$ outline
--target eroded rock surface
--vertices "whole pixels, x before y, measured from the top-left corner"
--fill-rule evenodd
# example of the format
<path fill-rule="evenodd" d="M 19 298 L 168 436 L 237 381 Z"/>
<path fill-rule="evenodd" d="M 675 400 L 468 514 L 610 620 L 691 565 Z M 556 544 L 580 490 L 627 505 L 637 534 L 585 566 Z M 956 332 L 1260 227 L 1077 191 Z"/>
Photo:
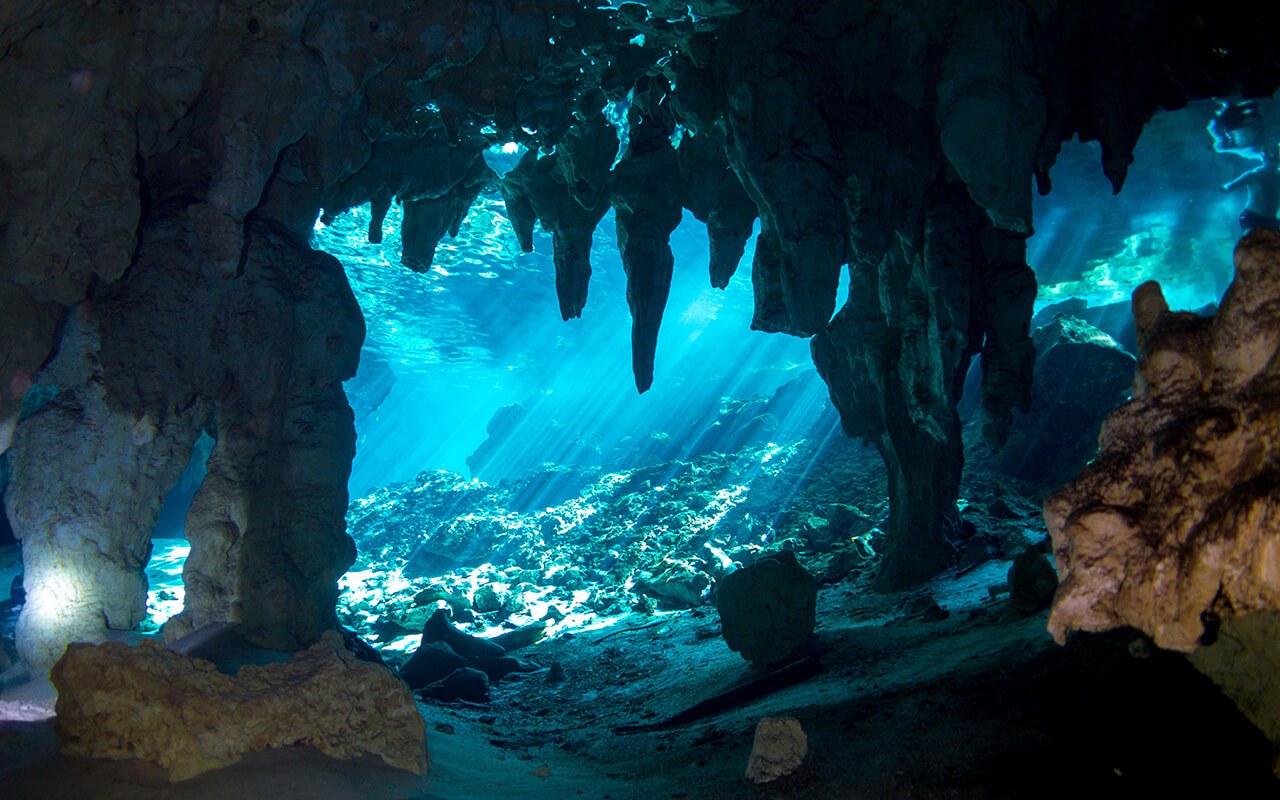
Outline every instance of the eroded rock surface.
<path fill-rule="evenodd" d="M 87 300 L 99 315 L 105 404 L 119 418 L 204 427 L 219 433 L 208 480 L 193 512 L 190 611 L 197 625 L 230 616 L 276 646 L 299 647 L 330 623 L 331 581 L 351 559 L 340 530 L 352 436 L 338 381 L 354 372 L 359 317 L 331 264 L 310 254 L 305 241 L 318 212 L 372 202 L 375 240 L 392 201 L 405 204 L 404 263 L 422 270 L 490 175 L 478 155 L 488 145 L 513 141 L 550 154 L 563 142 L 565 204 L 557 252 L 562 316 L 574 316 L 585 301 L 589 227 L 607 200 L 616 210 L 634 324 L 633 355 L 638 388 L 648 386 L 671 268 L 667 236 L 687 207 L 706 220 L 713 240 L 712 282 L 725 281 L 754 208 L 762 226 L 752 268 L 758 329 L 823 337 L 815 353 L 850 432 L 878 444 L 890 469 L 892 515 L 882 588 L 895 588 L 933 574 L 946 563 L 961 461 L 954 407 L 967 360 L 981 349 L 986 369 L 984 410 L 992 444 L 1003 441 L 1012 409 L 1025 406 L 1031 359 L 1026 329 L 1032 286 L 1023 253 L 1029 168 L 1045 186 L 1059 146 L 1073 135 L 1102 142 L 1103 169 L 1119 189 L 1141 128 L 1156 109 L 1220 93 L 1268 94 L 1280 84 L 1280 40 L 1257 34 L 1268 0 L 1241 0 L 1227 13 L 1210 5 L 1121 2 L 1101 8 L 1054 2 L 670 4 L 588 8 L 573 0 L 401 4 L 387 0 L 205 4 L 47 1 L 0 10 L 0 108 L 0 263 L 0 450 L 9 446 L 17 402 L 59 345 L 58 323 Z M 628 151 L 612 172 L 606 102 L 628 113 Z M 835 319 L 837 278 L 850 265 L 854 293 Z M 516 201 L 511 214 L 524 233 L 538 213 Z M 672 148 L 681 129 L 696 144 L 683 159 Z M 124 504 L 146 506 L 150 488 Z"/>
<path fill-rule="evenodd" d="M 752 750 L 745 774 L 747 778 L 758 784 L 773 781 L 796 770 L 808 754 L 807 738 L 798 720 L 793 717 L 765 717 L 758 722 L 754 733 Z"/>
<path fill-rule="evenodd" d="M 760 558 L 755 564 L 726 575 L 718 584 L 717 606 L 726 644 L 754 665 L 763 667 L 781 661 L 805 644 L 812 634 L 815 623 L 817 583 L 799 563 L 793 552 L 785 551 Z"/>
<path fill-rule="evenodd" d="M 1264 228 L 1243 239 L 1235 251 L 1236 274 L 1216 316 L 1205 319 L 1185 312 L 1170 312 L 1156 284 L 1144 284 L 1134 294 L 1134 313 L 1142 355 L 1132 400 L 1109 416 L 1102 429 L 1099 455 L 1075 481 L 1047 498 L 1044 515 L 1053 539 L 1060 584 L 1050 618 L 1050 629 L 1060 642 L 1072 630 L 1099 631 L 1126 624 L 1144 630 L 1161 647 L 1190 652 L 1203 640 L 1206 615 L 1244 615 L 1280 609 L 1280 507 L 1274 439 L 1280 428 L 1280 302 L 1280 232 Z"/>
<path fill-rule="evenodd" d="M 338 759 L 375 755 L 391 766 L 423 775 L 429 766 L 424 721 L 407 686 L 382 667 L 362 661 L 345 649 L 339 634 L 332 632 L 285 663 L 243 666 L 235 677 L 219 673 L 211 662 L 190 658 L 146 640 L 134 648 L 121 643 L 71 645 L 50 674 L 57 691 L 58 734 L 65 752 L 77 756 L 120 759 L 143 758 L 167 767 L 171 781 L 185 780 L 206 771 L 233 764 L 250 751 L 305 744 Z"/>
<path fill-rule="evenodd" d="M 99 358 L 99 322 L 88 308 L 80 307 L 68 323 L 58 357 L 42 378 L 59 389 L 52 399 L 22 421 L 9 456 L 11 474 L 5 493 L 6 511 L 23 546 L 24 583 L 28 595 L 16 628 L 16 647 L 31 671 L 43 673 L 59 658 L 68 641 L 102 641 L 108 628 L 128 630 L 144 619 L 147 587 L 144 571 L 150 552 L 150 537 L 166 494 L 178 480 L 198 432 L 194 413 L 134 416 L 108 404 Z"/>

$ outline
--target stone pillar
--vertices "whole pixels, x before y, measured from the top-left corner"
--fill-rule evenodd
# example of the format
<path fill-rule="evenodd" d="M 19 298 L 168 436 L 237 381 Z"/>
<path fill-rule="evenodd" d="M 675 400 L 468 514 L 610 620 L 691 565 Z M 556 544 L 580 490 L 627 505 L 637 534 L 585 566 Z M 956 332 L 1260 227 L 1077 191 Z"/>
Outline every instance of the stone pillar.
<path fill-rule="evenodd" d="M 103 641 L 107 629 L 129 630 L 144 618 L 147 587 L 144 569 L 150 554 L 150 537 L 164 498 L 182 472 L 198 433 L 189 415 L 174 414 L 158 419 L 150 414 L 136 416 L 108 405 L 98 360 L 98 330 L 89 305 L 78 306 L 64 331 L 58 357 L 40 376 L 59 390 L 55 397 L 19 424 L 10 454 L 12 473 L 5 497 L 7 514 L 22 545 L 27 601 L 18 620 L 15 643 L 22 658 L 33 672 L 44 672 L 71 641 Z"/>
<path fill-rule="evenodd" d="M 291 651 L 315 641 L 324 630 L 333 627 L 338 578 L 355 559 L 354 545 L 345 533 L 346 485 L 355 446 L 354 421 L 340 382 L 354 373 L 364 332 L 362 317 L 337 259 L 314 250 L 271 220 L 253 219 L 249 228 L 249 246 L 240 288 L 225 297 L 227 324 L 220 343 L 228 371 L 214 410 L 218 441 L 208 460 L 208 474 L 188 513 L 186 528 L 192 547 L 184 572 L 186 607 L 165 628 L 165 637 L 173 639 L 211 622 L 235 622 L 259 645 Z"/>
<path fill-rule="evenodd" d="M 998 366 L 984 392 L 1005 395 L 1005 399 L 984 404 L 992 446 L 1002 445 L 1012 407 L 1024 407 L 1031 361 L 1025 327 L 1035 290 L 1017 236 L 994 231 L 982 211 L 968 198 L 962 184 L 949 184 L 941 176 L 926 195 L 923 230 L 887 251 L 878 261 L 858 260 L 851 267 L 850 295 L 845 305 L 811 346 L 816 367 L 827 383 L 847 434 L 875 442 L 887 466 L 890 503 L 887 552 L 875 585 L 882 591 L 896 591 L 934 576 L 947 566 L 951 554 L 950 539 L 960 523 L 956 503 L 964 458 L 956 409 L 969 361 L 980 348 Z M 1003 280 L 1018 288 L 1001 293 L 993 287 Z"/>

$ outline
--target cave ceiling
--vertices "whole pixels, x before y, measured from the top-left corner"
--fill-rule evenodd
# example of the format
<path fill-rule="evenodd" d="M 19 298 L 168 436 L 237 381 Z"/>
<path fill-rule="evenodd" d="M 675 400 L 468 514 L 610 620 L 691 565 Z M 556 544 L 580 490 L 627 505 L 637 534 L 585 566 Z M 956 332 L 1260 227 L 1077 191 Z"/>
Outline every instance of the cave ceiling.
<path fill-rule="evenodd" d="M 303 341 L 303 319 L 324 319 L 324 309 L 278 323 L 326 260 L 303 254 L 316 218 L 368 203 L 378 226 L 393 202 L 402 205 L 402 268 L 430 271 L 437 243 L 458 229 L 477 196 L 501 194 L 521 248 L 529 249 L 537 222 L 553 235 L 559 313 L 571 319 L 588 303 L 590 235 L 612 208 L 632 319 L 632 361 L 639 390 L 652 382 L 656 338 L 675 268 L 668 239 L 686 208 L 709 227 L 711 284 L 727 283 L 755 223 L 761 231 L 750 268 L 756 303 L 752 328 L 807 337 L 848 433 L 877 442 L 890 468 L 891 534 L 923 553 L 955 522 L 954 495 L 960 464 L 955 404 L 971 357 L 983 357 L 985 431 L 999 444 L 1015 407 L 1025 407 L 1034 353 L 1026 331 L 1036 290 L 1023 243 L 1031 231 L 1032 178 L 1046 192 L 1059 147 L 1072 136 L 1100 143 L 1101 170 L 1119 191 L 1140 133 L 1155 112 L 1205 97 L 1271 94 L 1280 84 L 1280 46 L 1272 3 L 1032 0 L 626 3 L 598 7 L 568 0 L 167 2 L 28 0 L 0 10 L 0 265 L 0 450 L 7 449 L 23 394 L 55 352 L 68 309 L 79 308 L 97 328 L 105 403 L 137 417 L 166 418 L 193 408 L 251 407 L 244 386 L 279 379 L 230 350 L 254 339 L 226 332 L 256 325 L 261 340 Z M 349 295 L 324 284 L 343 321 L 318 326 L 310 357 L 332 364 L 324 380 L 349 378 L 363 332 Z M 529 152 L 501 179 L 482 158 L 486 148 L 514 140 Z M 937 567 L 937 548 L 887 582 L 905 583 Z M 849 298 L 836 297 L 842 270 L 850 273 Z"/>

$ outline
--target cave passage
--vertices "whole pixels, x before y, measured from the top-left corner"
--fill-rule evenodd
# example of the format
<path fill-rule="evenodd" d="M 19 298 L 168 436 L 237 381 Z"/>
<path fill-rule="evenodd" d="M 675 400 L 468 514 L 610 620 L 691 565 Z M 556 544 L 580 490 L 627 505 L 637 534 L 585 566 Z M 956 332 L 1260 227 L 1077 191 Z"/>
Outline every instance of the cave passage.
<path fill-rule="evenodd" d="M 1276 795 L 1280 730 L 1274 683 L 1279 602 L 1275 439 L 1280 331 L 1280 124 L 1280 51 L 1267 2 L 836 2 L 496 0 L 143 4 L 44 0 L 0 13 L 0 501 L 0 773 L 16 797 L 496 798 L 932 797 L 997 798 L 1217 794 Z"/>

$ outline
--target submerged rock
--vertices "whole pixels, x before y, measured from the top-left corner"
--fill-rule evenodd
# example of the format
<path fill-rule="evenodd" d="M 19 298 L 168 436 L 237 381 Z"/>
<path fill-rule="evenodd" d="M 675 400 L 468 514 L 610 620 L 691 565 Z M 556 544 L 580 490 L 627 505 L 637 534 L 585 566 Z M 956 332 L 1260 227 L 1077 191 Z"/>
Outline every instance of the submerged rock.
<path fill-rule="evenodd" d="M 815 627 L 817 582 L 797 561 L 793 552 L 786 551 L 761 557 L 755 564 L 725 576 L 717 585 L 717 604 L 725 640 L 731 650 L 738 652 L 755 666 L 767 666 L 785 659 L 808 641 Z"/>
<path fill-rule="evenodd" d="M 488 703 L 491 699 L 489 676 L 482 670 L 469 667 L 464 667 L 453 671 L 448 676 L 421 689 L 419 695 L 444 702 L 462 701 L 479 704 Z"/>
<path fill-rule="evenodd" d="M 454 652 L 468 659 L 481 658 L 501 658 L 507 651 L 499 644 L 472 636 L 458 630 L 451 624 L 445 611 L 441 608 L 430 618 L 423 628 L 422 643 L 442 642 L 448 645 Z"/>
<path fill-rule="evenodd" d="M 447 643 L 440 641 L 422 643 L 415 651 L 411 658 L 396 674 L 412 689 L 421 689 L 446 677 L 456 670 L 469 666 L 469 661 L 455 652 Z"/>
<path fill-rule="evenodd" d="M 658 575 L 646 580 L 637 580 L 633 588 L 635 592 L 654 598 L 664 606 L 670 608 L 690 608 L 702 605 L 704 601 L 704 595 L 711 586 L 711 579 L 703 572 L 687 564 L 676 562 Z"/>
<path fill-rule="evenodd" d="M 790 773 L 799 767 L 808 753 L 807 738 L 798 720 L 792 717 L 764 717 L 756 724 L 753 745 L 745 775 L 749 779 L 758 784 L 770 782 Z"/>
<path fill-rule="evenodd" d="M 205 771 L 235 763 L 247 753 L 283 746 L 309 745 L 332 757 L 347 759 L 374 754 L 391 766 L 421 775 L 428 769 L 425 723 L 408 688 L 384 668 L 362 661 L 344 648 L 339 634 L 330 632 L 316 644 L 283 663 L 243 667 L 235 677 L 222 674 L 207 660 L 189 658 L 146 639 L 135 648 L 118 642 L 99 645 L 71 644 L 50 673 L 57 691 L 57 730 L 64 752 L 80 757 L 122 759 L 144 758 L 167 768 L 171 780 L 183 781 Z"/>
<path fill-rule="evenodd" d="M 1051 632 L 1061 641 L 1071 629 L 1096 631 L 1129 624 L 1151 635 L 1157 646 L 1191 652 L 1205 633 L 1204 614 L 1221 608 L 1240 614 L 1280 609 L 1280 573 L 1276 569 L 1280 530 L 1275 524 L 1274 456 L 1269 445 L 1280 430 L 1280 382 L 1275 359 L 1280 340 L 1276 300 L 1280 295 L 1280 232 L 1263 228 L 1244 238 L 1235 251 L 1236 276 L 1215 318 L 1205 319 L 1170 312 L 1156 284 L 1145 284 L 1134 294 L 1134 312 L 1143 353 L 1134 399 L 1111 414 L 1103 427 L 1099 455 L 1077 479 L 1046 499 L 1045 512 L 1061 584 L 1050 619 Z"/>
<path fill-rule="evenodd" d="M 1013 424 L 1008 444 L 999 452 L 1000 468 L 1004 473 L 1038 485 L 1057 486 L 1077 473 L 1097 450 L 1097 436 L 1106 415 L 1126 400 L 1133 381 L 1135 359 L 1109 336 L 1089 323 L 1071 317 L 1060 316 L 1036 331 L 1033 340 L 1038 354 L 1032 387 L 1032 401 L 1027 413 Z"/>
<path fill-rule="evenodd" d="M 1010 592 L 1009 603 L 1015 611 L 1025 614 L 1031 614 L 1048 608 L 1052 602 L 1058 584 L 1056 572 L 1047 558 L 1034 548 L 1028 547 L 1016 556 L 1008 571 L 1007 578 Z"/>
<path fill-rule="evenodd" d="M 1280 703 L 1273 681 L 1255 682 L 1258 675 L 1275 676 L 1280 660 L 1274 644 L 1274 615 L 1280 608 L 1280 502 L 1277 498 L 1275 443 L 1280 425 L 1280 232 L 1262 227 L 1242 239 L 1235 250 L 1235 277 L 1216 315 L 1208 319 L 1170 311 L 1157 283 L 1143 284 L 1134 294 L 1133 310 L 1142 355 L 1132 401 L 1111 413 L 1102 429 L 1099 455 L 1076 480 L 1049 496 L 1044 506 L 1060 582 L 1048 624 L 1059 643 L 1073 630 L 1098 631 L 1128 625 L 1144 631 L 1159 647 L 1186 652 L 1212 651 L 1192 659 L 1225 689 L 1280 750 Z"/>

